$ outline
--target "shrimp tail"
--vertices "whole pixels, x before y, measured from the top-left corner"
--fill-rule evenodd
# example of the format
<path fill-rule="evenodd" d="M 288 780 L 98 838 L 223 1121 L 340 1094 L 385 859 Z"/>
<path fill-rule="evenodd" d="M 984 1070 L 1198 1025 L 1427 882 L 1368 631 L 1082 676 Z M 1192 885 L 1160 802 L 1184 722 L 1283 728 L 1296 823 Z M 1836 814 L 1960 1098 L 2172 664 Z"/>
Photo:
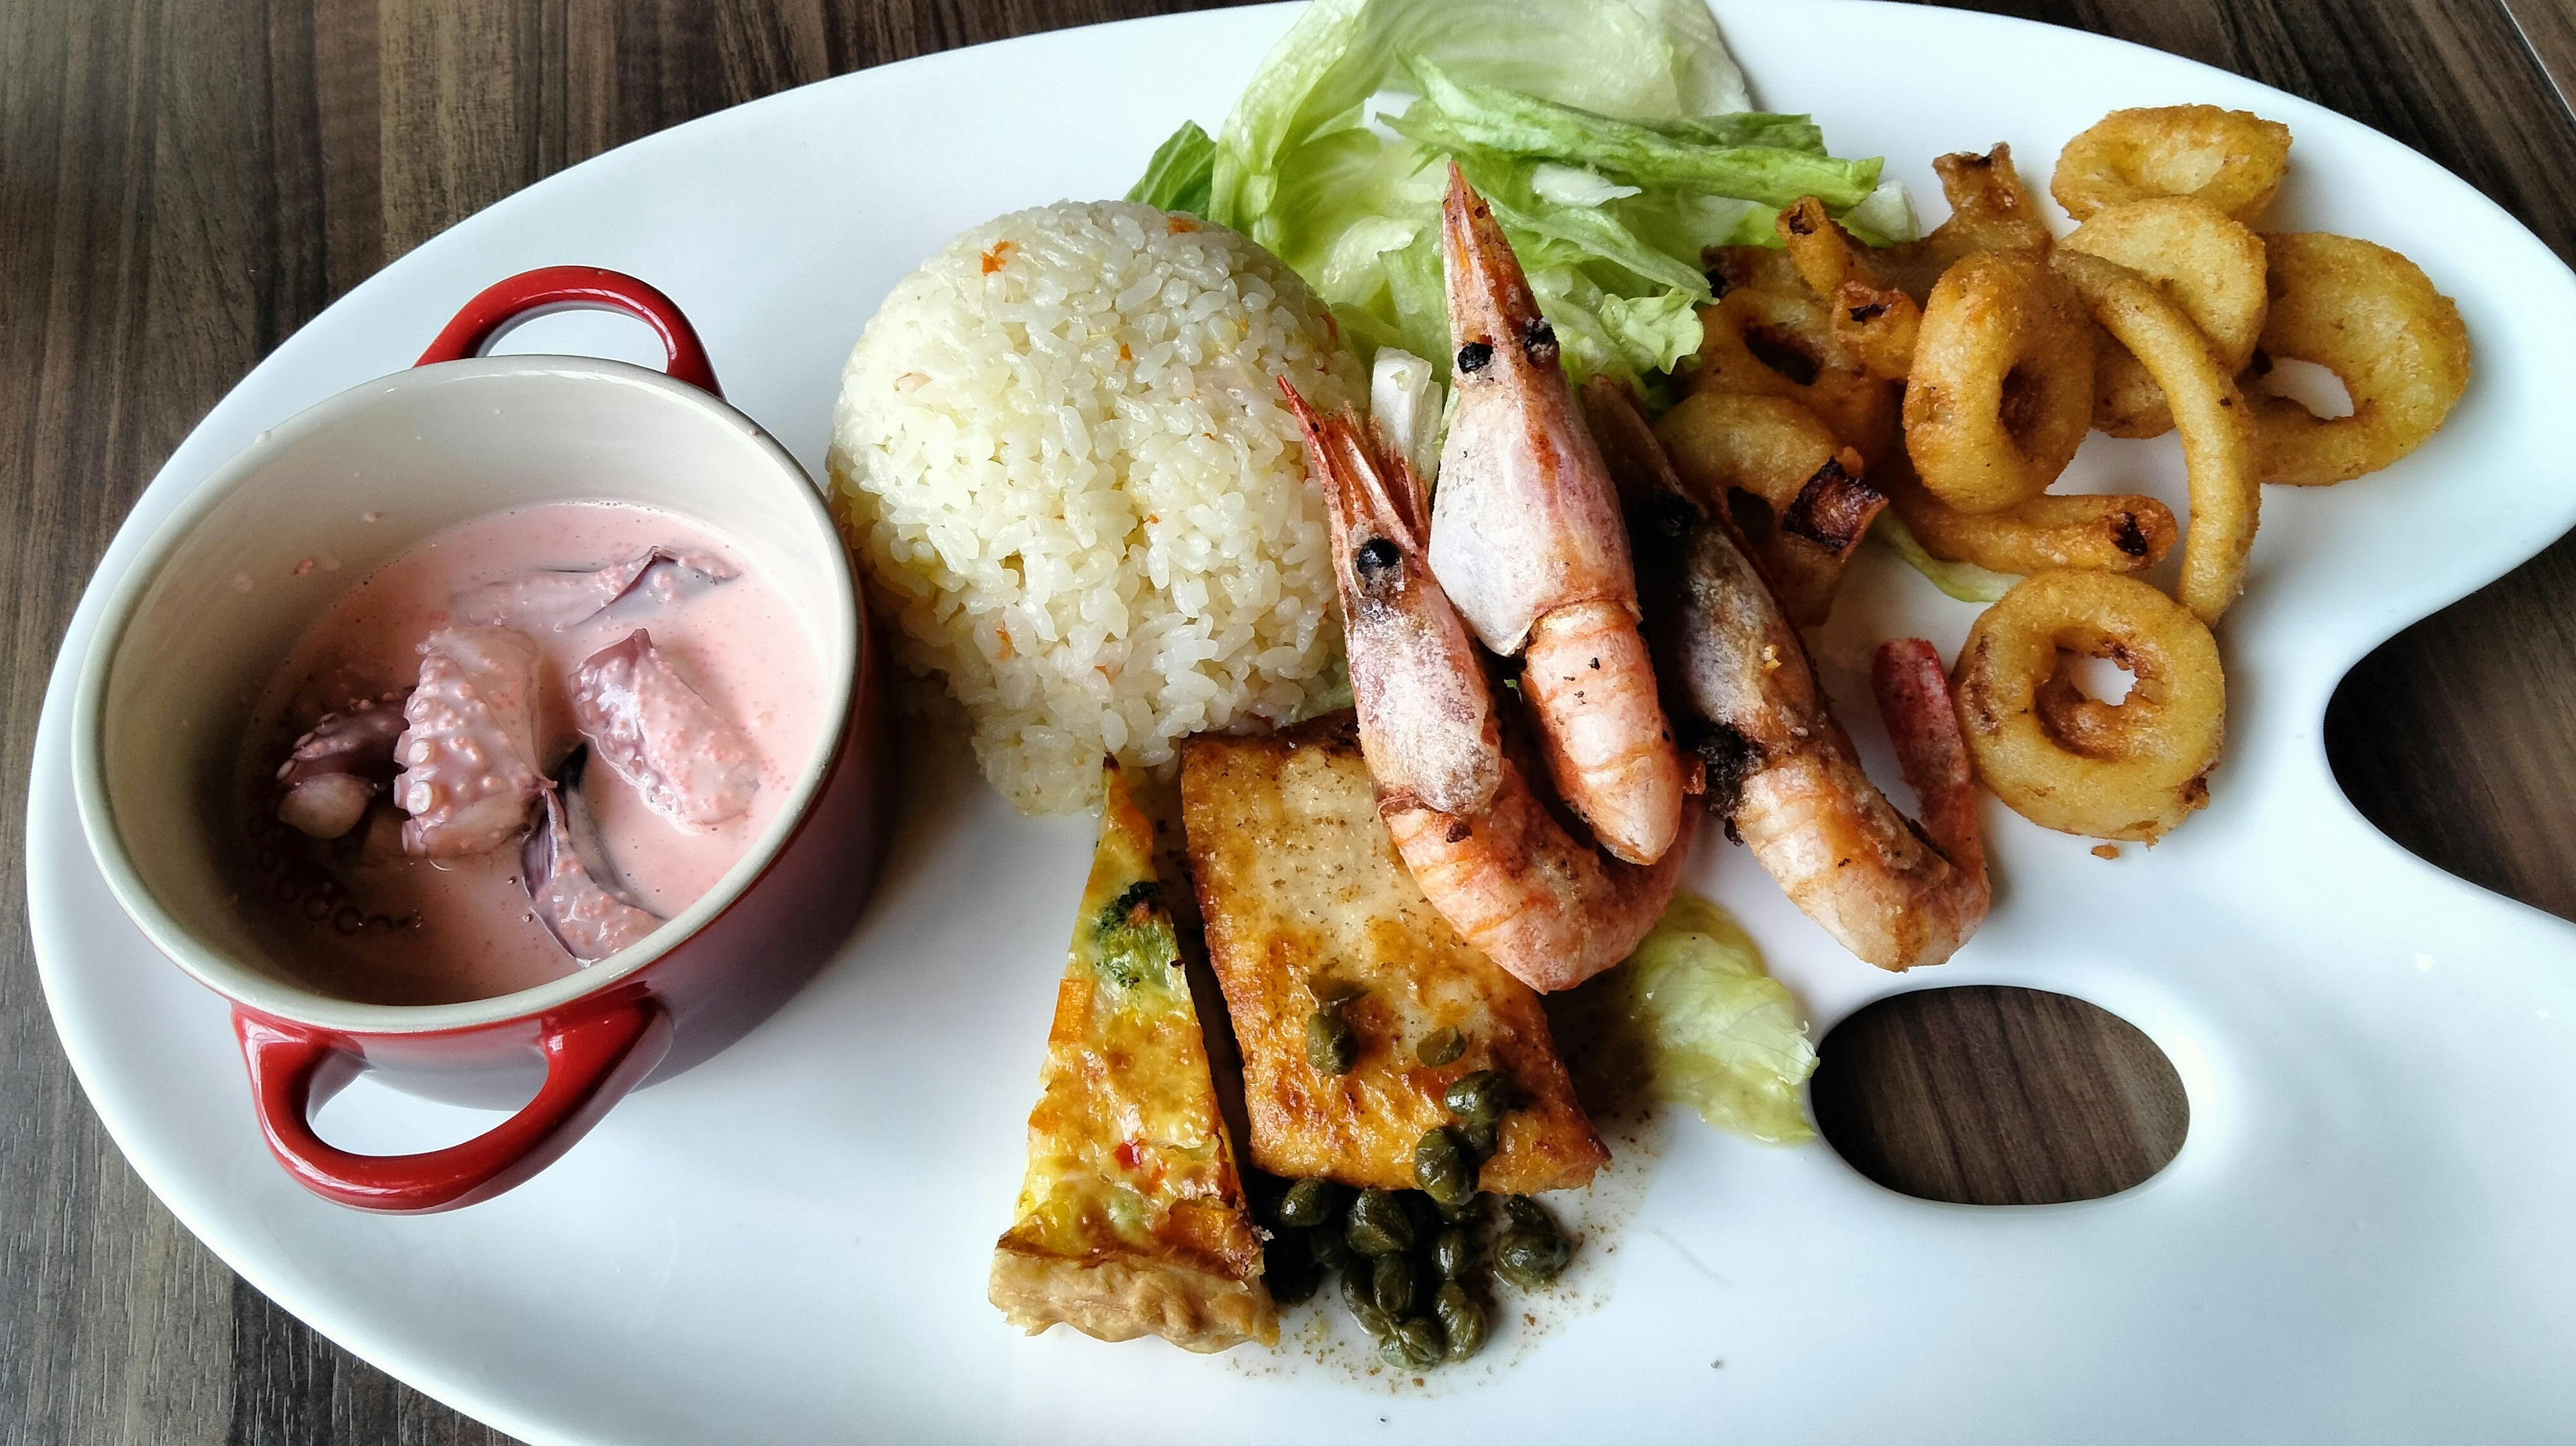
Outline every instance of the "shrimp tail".
<path fill-rule="evenodd" d="M 1955 701 L 1937 651 L 1925 639 L 1909 638 L 1886 641 L 1878 648 L 1873 658 L 1872 687 L 1897 756 L 1902 775 L 1919 799 L 1922 829 L 1954 866 L 1982 878 L 1986 869 L 1973 768 L 1960 726 Z"/>
<path fill-rule="evenodd" d="M 1428 567 L 1423 541 L 1429 520 L 1420 485 L 1408 466 L 1348 411 L 1323 417 L 1283 377 L 1279 383 L 1301 428 L 1312 473 L 1323 488 L 1330 526 L 1333 568 L 1345 623 L 1345 646 L 1364 750 L 1382 795 L 1413 799 L 1444 814 L 1475 814 L 1487 807 L 1503 780 L 1499 724 L 1469 632 Z"/>

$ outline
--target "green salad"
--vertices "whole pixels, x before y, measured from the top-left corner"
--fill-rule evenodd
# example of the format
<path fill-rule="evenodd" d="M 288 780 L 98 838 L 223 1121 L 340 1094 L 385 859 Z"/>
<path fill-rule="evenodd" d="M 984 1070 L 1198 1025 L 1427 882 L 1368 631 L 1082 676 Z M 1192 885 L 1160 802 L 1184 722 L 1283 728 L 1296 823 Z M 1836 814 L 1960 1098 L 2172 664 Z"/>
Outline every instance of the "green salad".
<path fill-rule="evenodd" d="M 1362 359 L 1390 346 L 1427 359 L 1445 378 L 1448 348 L 1438 208 L 1452 160 L 1495 208 L 1577 380 L 1598 370 L 1644 382 L 1668 373 L 1701 344 L 1697 306 L 1713 298 L 1700 256 L 1709 245 L 1776 244 L 1776 210 L 1812 194 L 1855 235 L 1875 245 L 1913 237 L 1913 213 L 1901 188 L 1880 184 L 1881 160 L 1835 158 L 1808 117 L 1757 112 L 1702 0 L 1318 0 L 1266 58 L 1216 137 L 1187 122 L 1158 151 L 1129 199 L 1198 215 L 1245 233 L 1288 263 L 1328 301 Z"/>

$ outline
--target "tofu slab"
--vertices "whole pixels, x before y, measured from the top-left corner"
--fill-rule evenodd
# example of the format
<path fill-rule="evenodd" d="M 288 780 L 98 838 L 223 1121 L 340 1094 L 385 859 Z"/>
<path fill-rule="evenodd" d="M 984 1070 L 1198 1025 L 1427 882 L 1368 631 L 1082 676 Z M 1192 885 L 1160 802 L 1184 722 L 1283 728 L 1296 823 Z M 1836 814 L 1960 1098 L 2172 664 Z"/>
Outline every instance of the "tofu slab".
<path fill-rule="evenodd" d="M 996 1244 L 987 1296 L 1015 1324 L 1035 1334 L 1058 1322 L 1113 1342 L 1152 1333 L 1193 1351 L 1219 1351 L 1248 1340 L 1276 1343 L 1276 1309 L 1262 1278 L 1262 1245 L 1250 1217 L 1214 1086 L 1205 1043 L 1154 864 L 1153 834 L 1118 770 L 1108 772 L 1102 832 L 1058 994 L 1038 1103 L 1028 1121 L 1028 1164 L 1013 1226 Z"/>
<path fill-rule="evenodd" d="M 1400 859 L 1381 820 L 1353 714 L 1343 711 L 1264 737 L 1200 736 L 1185 745 L 1182 790 L 1186 840 L 1210 954 L 1243 1056 L 1252 1159 L 1261 1169 L 1292 1178 L 1322 1177 L 1361 1187 L 1412 1188 L 1414 1145 L 1428 1129 L 1451 1121 L 1440 1097 L 1450 1083 L 1473 1070 L 1496 1069 L 1514 1079 L 1521 1097 L 1479 1179 L 1486 1191 L 1525 1193 L 1586 1185 L 1608 1154 L 1576 1100 L 1536 994 L 1465 943 L 1427 900 Z M 1320 1000 L 1353 989 L 1364 991 L 1341 1008 L 1362 1042 L 1355 1067 L 1337 1077 L 1308 1064 L 1305 1029 Z M 1445 1026 L 1458 1028 L 1466 1043 L 1461 1057 L 1437 1068 L 1419 1063 L 1415 1047 Z"/>

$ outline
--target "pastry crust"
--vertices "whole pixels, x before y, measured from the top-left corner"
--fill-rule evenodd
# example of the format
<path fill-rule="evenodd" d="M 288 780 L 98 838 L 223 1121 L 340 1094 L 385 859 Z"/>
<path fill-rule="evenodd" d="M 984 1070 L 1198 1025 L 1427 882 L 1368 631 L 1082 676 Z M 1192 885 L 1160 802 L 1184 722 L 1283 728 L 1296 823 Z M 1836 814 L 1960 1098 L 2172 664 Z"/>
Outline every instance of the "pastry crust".
<path fill-rule="evenodd" d="M 1058 1322 L 1112 1342 L 1154 1333 L 1193 1351 L 1216 1351 L 1249 1340 L 1276 1343 L 1276 1311 L 1262 1279 L 1262 1245 L 1248 1212 L 1171 920 L 1153 868 L 1153 833 L 1114 766 L 1108 772 L 1101 837 L 1058 995 L 1039 1100 L 1029 1119 L 1029 1162 L 1014 1223 L 997 1244 L 987 1294 L 1012 1322 L 1035 1334 Z"/>
<path fill-rule="evenodd" d="M 1353 714 L 1342 711 L 1266 737 L 1199 736 L 1185 745 L 1182 791 L 1188 851 L 1211 956 L 1242 1052 L 1253 1162 L 1290 1178 L 1322 1177 L 1361 1187 L 1412 1188 L 1414 1147 L 1426 1130 L 1451 1122 L 1441 1097 L 1450 1083 L 1473 1070 L 1496 1069 L 1513 1079 L 1520 1097 L 1478 1182 L 1485 1191 L 1525 1193 L 1586 1185 L 1608 1155 L 1574 1096 L 1536 994 L 1465 943 L 1429 903 L 1399 858 L 1380 816 Z M 1364 990 L 1340 1008 L 1362 1041 L 1354 1068 L 1337 1077 L 1308 1064 L 1305 1029 L 1324 995 Z M 1415 1048 L 1444 1026 L 1460 1030 L 1465 1052 L 1446 1065 L 1424 1066 Z"/>

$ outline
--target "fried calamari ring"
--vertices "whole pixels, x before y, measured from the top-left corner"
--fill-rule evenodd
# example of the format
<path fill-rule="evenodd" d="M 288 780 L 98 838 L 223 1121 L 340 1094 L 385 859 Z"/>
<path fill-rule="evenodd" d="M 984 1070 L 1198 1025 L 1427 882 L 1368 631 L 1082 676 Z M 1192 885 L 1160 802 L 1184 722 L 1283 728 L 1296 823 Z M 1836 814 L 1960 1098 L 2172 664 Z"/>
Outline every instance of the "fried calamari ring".
<path fill-rule="evenodd" d="M 2065 470 L 2090 426 L 2093 397 L 2094 343 L 2081 298 L 2033 251 L 1988 251 L 1969 255 L 1944 274 L 1926 305 L 1903 403 L 1904 438 L 1916 472 L 1931 493 L 1956 510 L 1978 513 L 1999 512 L 2040 494 Z"/>
<path fill-rule="evenodd" d="M 1692 393 L 1656 423 L 1653 430 L 1684 489 L 1711 513 L 1732 519 L 1745 542 L 1748 555 L 1773 590 L 1794 626 L 1812 626 L 1825 621 L 1852 554 L 1888 499 L 1865 481 L 1863 461 L 1811 412 L 1788 398 L 1703 390 Z"/>
<path fill-rule="evenodd" d="M 1954 684 L 1963 730 L 1981 778 L 2010 808 L 2043 827 L 2098 838 L 2152 842 L 2208 803 L 2207 775 L 2218 762 L 2224 735 L 2225 681 L 2214 636 L 2193 613 L 2143 581 L 2103 572 L 2061 571 L 2027 577 L 1975 621 L 1959 657 Z M 2063 652 L 2110 660 L 2134 675 L 2128 696 L 2115 706 L 2084 699 L 2061 670 Z"/>
<path fill-rule="evenodd" d="M 2456 306 L 2405 256 L 2369 242 L 2321 233 L 2286 233 L 2269 236 L 2271 303 L 2258 345 L 2266 357 L 2310 361 L 2336 374 L 2351 395 L 2350 416 L 2322 420 L 2288 397 L 2253 395 L 2258 471 L 2262 481 L 2307 485 L 2331 484 L 2377 471 L 2413 451 L 2437 430 L 2465 390 L 2471 372 L 2468 339 Z"/>
<path fill-rule="evenodd" d="M 1792 275 L 1787 284 L 1796 290 L 1744 287 L 1730 290 L 1712 306 L 1702 308 L 1703 340 L 1691 386 L 1695 390 L 1784 397 L 1802 404 L 1873 467 L 1895 446 L 1898 414 L 1892 386 L 1861 371 L 1833 333 L 1827 306 Z"/>
<path fill-rule="evenodd" d="M 2154 197 L 2104 206 L 2060 242 L 2061 246 L 2106 258 L 2140 273 L 2172 299 L 2199 328 L 2229 376 L 2242 371 L 2253 354 L 2267 316 L 2266 251 L 2260 236 L 2203 202 L 2189 197 Z M 2118 437 L 2149 437 L 2172 430 L 2172 413 L 2161 390 L 2126 348 L 2104 335 L 2098 337 L 2093 426 Z"/>
<path fill-rule="evenodd" d="M 1925 299 L 1942 274 L 1966 256 L 1984 251 L 2048 251 L 2054 240 L 2031 191 L 2018 174 L 2008 145 L 1998 144 L 1985 154 L 1957 153 L 1939 156 L 1933 164 L 1953 214 L 1924 238 L 1874 253 L 1880 270 L 1914 298 Z"/>
<path fill-rule="evenodd" d="M 2069 215 L 2082 222 L 2107 205 L 2159 195 L 2196 197 L 2236 220 L 2249 221 L 2271 200 L 2285 175 L 2291 136 L 2287 126 L 2244 112 L 2203 105 L 2116 110 L 2068 142 L 2061 152 L 2051 183 L 2052 194 Z"/>
<path fill-rule="evenodd" d="M 1830 331 L 1858 369 L 1881 381 L 1904 381 L 1910 370 L 1921 315 L 1919 302 L 1881 275 L 1869 251 L 1829 216 L 1820 200 L 1809 196 L 1779 214 L 1776 224 L 1785 250 L 1810 290 L 1828 303 Z"/>
<path fill-rule="evenodd" d="M 2247 558 L 2258 522 L 2260 495 L 2253 464 L 2253 431 L 2246 401 L 2211 352 L 2205 338 L 2178 305 L 2140 274 L 2089 253 L 2060 248 L 2052 262 L 2091 307 L 2096 321 L 2138 358 L 2167 397 L 2180 432 L 2188 476 L 2189 512 L 2184 563 L 2175 595 L 2205 623 L 2213 625 L 2242 590 Z"/>
<path fill-rule="evenodd" d="M 1909 532 L 1933 557 L 2017 575 L 2067 568 L 2128 572 L 2155 565 L 2170 551 L 2179 533 L 2172 511 L 2154 498 L 2136 495 L 2039 495 L 1996 514 L 1965 514 L 1946 506 L 1893 466 L 1873 475 L 1873 485 L 1885 492 Z"/>

